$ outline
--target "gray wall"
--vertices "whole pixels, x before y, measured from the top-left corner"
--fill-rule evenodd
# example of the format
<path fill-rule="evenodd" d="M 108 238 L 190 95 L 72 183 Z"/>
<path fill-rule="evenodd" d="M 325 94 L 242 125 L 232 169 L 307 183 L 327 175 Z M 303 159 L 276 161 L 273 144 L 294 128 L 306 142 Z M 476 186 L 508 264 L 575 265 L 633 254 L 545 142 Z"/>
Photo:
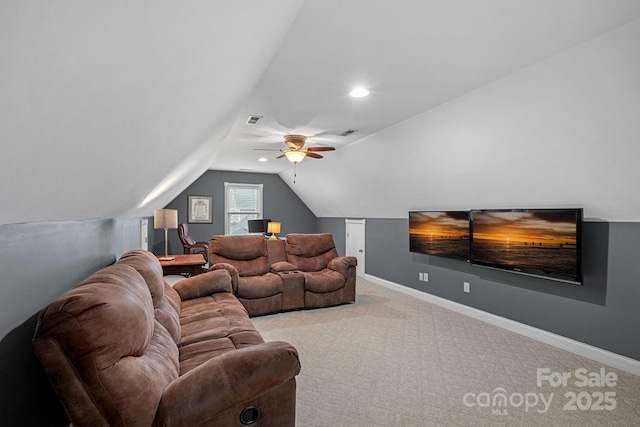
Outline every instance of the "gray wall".
<path fill-rule="evenodd" d="M 115 261 L 124 251 L 140 247 L 140 218 L 17 224 L 0 225 L 0 356 L 0 399 L 1 405 L 0 424 L 15 426 L 68 426 L 67 417 L 32 350 L 31 343 L 39 311 L 54 299 L 97 270 Z"/>
<path fill-rule="evenodd" d="M 335 245 L 340 256 L 344 256 L 346 248 L 346 227 L 345 218 L 324 218 L 318 217 L 316 223 L 316 229 L 318 233 L 329 233 L 333 235 Z M 361 219 L 359 218 L 349 218 L 352 219 Z"/>
<path fill-rule="evenodd" d="M 637 331 L 640 320 L 638 305 L 640 298 L 640 262 L 640 223 L 618 222 L 584 222 L 583 243 L 584 285 L 580 286 L 473 266 L 461 261 L 409 252 L 408 219 L 372 219 L 366 218 L 366 273 L 399 284 L 419 290 L 623 355 L 640 361 L 640 342 Z M 345 218 L 318 218 L 318 232 L 333 232 L 337 244 L 344 248 Z M 418 281 L 418 272 L 428 272 L 429 282 Z M 463 285 L 465 281 L 470 283 L 470 293 L 463 293 Z"/>
<path fill-rule="evenodd" d="M 219 171 L 207 171 L 183 192 L 166 206 L 166 208 L 178 209 L 178 222 L 187 222 L 188 195 L 208 195 L 213 196 L 213 224 L 188 224 L 190 235 L 197 241 L 208 241 L 211 236 L 215 235 L 224 234 L 224 182 L 237 183 L 263 184 L 264 217 L 282 223 L 280 236 L 284 236 L 289 233 L 314 233 L 316 228 L 316 217 L 283 180 L 278 175 L 272 174 Z M 183 248 L 178 238 L 177 230 L 169 230 L 169 253 L 178 254 L 183 253 Z M 154 230 L 154 237 L 155 244 L 153 248 L 154 253 L 159 254 L 164 253 L 164 230 Z"/>

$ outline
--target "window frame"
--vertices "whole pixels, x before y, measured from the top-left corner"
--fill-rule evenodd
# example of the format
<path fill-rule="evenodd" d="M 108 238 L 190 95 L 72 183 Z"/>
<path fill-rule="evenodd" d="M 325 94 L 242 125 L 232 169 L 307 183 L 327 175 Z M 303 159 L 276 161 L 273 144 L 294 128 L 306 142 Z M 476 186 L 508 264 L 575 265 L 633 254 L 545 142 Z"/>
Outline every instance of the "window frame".
<path fill-rule="evenodd" d="M 263 204 L 264 196 L 263 194 L 264 188 L 263 184 L 238 183 L 224 182 L 225 192 L 225 197 L 224 195 L 225 203 L 225 235 L 230 235 L 231 215 L 243 214 L 256 215 L 256 219 L 259 219 L 263 217 Z M 231 210 L 230 199 L 231 192 L 236 189 L 250 189 L 257 190 L 258 196 L 256 211 L 249 211 Z M 233 234 L 236 235 L 245 235 L 243 234 Z"/>

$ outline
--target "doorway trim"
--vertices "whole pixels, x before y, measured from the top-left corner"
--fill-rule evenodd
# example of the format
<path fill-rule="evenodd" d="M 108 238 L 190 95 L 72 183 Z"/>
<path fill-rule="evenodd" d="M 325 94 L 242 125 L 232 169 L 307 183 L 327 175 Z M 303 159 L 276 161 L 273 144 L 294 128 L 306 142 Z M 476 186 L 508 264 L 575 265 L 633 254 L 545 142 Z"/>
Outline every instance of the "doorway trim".
<path fill-rule="evenodd" d="M 364 278 L 365 272 L 365 265 L 366 253 L 365 249 L 366 235 L 366 219 L 345 219 L 345 256 L 355 256 L 358 260 L 358 266 L 356 267 L 357 275 Z M 361 227 L 362 242 L 356 241 L 350 235 L 350 227 Z M 352 247 L 354 252 L 350 251 Z"/>

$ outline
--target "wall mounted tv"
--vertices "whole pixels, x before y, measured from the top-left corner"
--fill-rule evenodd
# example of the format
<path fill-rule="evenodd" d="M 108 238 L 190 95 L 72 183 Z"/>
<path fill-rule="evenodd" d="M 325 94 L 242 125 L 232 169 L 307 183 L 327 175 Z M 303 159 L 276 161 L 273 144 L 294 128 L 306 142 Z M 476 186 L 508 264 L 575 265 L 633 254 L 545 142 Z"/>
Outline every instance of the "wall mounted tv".
<path fill-rule="evenodd" d="M 451 258 L 468 261 L 469 257 L 469 211 L 411 211 L 409 215 L 409 230 L 410 252 Z"/>
<path fill-rule="evenodd" d="M 582 284 L 582 223 L 583 213 L 582 209 L 515 209 L 511 210 L 470 210 L 470 260 L 471 264 L 575 284 Z"/>

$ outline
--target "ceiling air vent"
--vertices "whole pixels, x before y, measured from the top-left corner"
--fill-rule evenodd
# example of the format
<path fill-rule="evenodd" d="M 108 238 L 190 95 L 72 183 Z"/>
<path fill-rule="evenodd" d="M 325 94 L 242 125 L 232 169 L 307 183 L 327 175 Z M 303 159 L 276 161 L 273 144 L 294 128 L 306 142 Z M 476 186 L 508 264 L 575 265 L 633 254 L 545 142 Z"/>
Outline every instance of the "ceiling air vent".
<path fill-rule="evenodd" d="M 250 115 L 245 122 L 245 124 L 253 125 L 257 124 L 260 119 L 262 119 L 262 116 L 252 115 Z"/>
<path fill-rule="evenodd" d="M 338 135 L 341 136 L 348 136 L 355 132 L 357 132 L 357 130 L 351 129 L 350 129 Z"/>

